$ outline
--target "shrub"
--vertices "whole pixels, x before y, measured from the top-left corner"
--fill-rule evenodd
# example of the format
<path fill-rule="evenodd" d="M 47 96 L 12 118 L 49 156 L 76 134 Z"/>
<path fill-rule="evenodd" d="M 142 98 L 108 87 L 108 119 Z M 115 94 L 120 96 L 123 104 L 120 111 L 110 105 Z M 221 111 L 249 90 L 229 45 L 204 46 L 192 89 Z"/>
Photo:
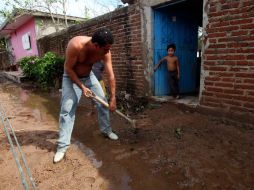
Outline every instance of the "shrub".
<path fill-rule="evenodd" d="M 64 58 L 62 57 L 57 56 L 53 53 L 52 52 L 48 52 L 42 57 L 41 58 L 33 56 L 29 57 L 25 57 L 21 59 L 18 63 L 22 70 L 24 75 L 30 79 L 36 81 L 42 88 L 47 89 L 47 88 L 56 86 L 56 82 L 57 83 L 61 80 L 63 72 Z"/>

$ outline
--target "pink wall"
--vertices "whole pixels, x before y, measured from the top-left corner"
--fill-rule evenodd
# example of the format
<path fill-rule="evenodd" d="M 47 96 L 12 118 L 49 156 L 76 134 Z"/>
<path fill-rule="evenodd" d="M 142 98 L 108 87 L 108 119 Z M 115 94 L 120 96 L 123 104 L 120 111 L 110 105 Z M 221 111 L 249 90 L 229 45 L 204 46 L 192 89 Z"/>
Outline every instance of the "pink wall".
<path fill-rule="evenodd" d="M 20 27 L 14 32 L 11 35 L 11 43 L 16 60 L 17 61 L 21 58 L 27 56 L 38 55 L 38 51 L 36 41 L 35 22 L 33 18 L 26 23 Z M 30 38 L 31 45 L 31 49 L 26 50 L 26 49 L 23 48 L 22 41 L 22 36 L 26 34 L 29 34 Z"/>

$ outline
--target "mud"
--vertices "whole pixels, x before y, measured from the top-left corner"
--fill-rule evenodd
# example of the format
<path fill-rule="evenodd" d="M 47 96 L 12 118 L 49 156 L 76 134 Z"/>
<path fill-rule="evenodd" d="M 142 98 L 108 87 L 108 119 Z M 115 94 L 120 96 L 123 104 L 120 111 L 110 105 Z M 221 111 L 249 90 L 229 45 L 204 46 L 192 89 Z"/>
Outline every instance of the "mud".
<path fill-rule="evenodd" d="M 218 118 L 212 118 L 182 109 L 171 103 L 160 104 L 152 102 L 143 112 L 136 115 L 138 130 L 134 130 L 127 122 L 115 114 L 111 114 L 112 127 L 120 137 L 119 141 L 111 141 L 103 137 L 98 130 L 96 114 L 90 114 L 93 109 L 91 101 L 83 98 L 77 111 L 76 121 L 73 133 L 72 145 L 68 151 L 64 160 L 57 165 L 52 162 L 55 149 L 55 145 L 58 135 L 58 119 L 60 96 L 60 92 L 45 93 L 26 85 L 21 86 L 10 82 L 2 80 L 0 86 L 0 103 L 6 112 L 15 131 L 34 178 L 39 189 L 58 189 L 65 190 L 69 189 L 100 190 L 149 190 L 208 189 L 252 190 L 254 186 L 254 131 L 251 127 L 245 128 L 240 125 L 227 124 Z M 7 140 L 3 132 L 3 126 L 0 124 L 0 165 L 1 169 L 0 176 L 0 190 L 22 189 L 22 184 Z"/>

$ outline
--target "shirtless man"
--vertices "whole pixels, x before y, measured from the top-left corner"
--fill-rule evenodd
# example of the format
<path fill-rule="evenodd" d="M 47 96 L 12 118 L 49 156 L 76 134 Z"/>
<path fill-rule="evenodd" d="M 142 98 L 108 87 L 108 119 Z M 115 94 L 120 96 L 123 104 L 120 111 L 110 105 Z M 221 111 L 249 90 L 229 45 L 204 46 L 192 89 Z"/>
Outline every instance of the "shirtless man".
<path fill-rule="evenodd" d="M 170 88 L 173 95 L 173 97 L 177 98 L 178 99 L 180 98 L 179 93 L 179 86 L 178 82 L 180 78 L 180 74 L 179 63 L 178 58 L 174 55 L 176 48 L 175 44 L 169 44 L 167 47 L 167 49 L 168 55 L 163 58 L 159 61 L 157 65 L 155 65 L 154 70 L 155 72 L 159 66 L 166 60 L 167 62 L 167 68 L 170 75 L 170 79 L 169 84 L 170 82 Z"/>
<path fill-rule="evenodd" d="M 73 129 L 75 118 L 75 114 L 78 103 L 82 94 L 88 97 L 89 93 L 93 92 L 98 96 L 104 100 L 107 101 L 100 84 L 91 70 L 94 63 L 103 59 L 104 66 L 107 73 L 110 87 L 110 95 L 109 110 L 99 103 L 95 101 L 98 113 L 98 122 L 101 133 L 110 139 L 117 140 L 118 136 L 112 132 L 109 119 L 109 111 L 116 111 L 115 84 L 115 79 L 112 64 L 110 48 L 114 41 L 112 33 L 107 29 L 103 28 L 96 31 L 92 37 L 84 36 L 78 36 L 71 39 L 67 45 L 62 85 L 62 91 L 61 108 L 59 122 L 59 138 L 57 142 L 57 151 L 54 157 L 54 164 L 62 160 L 70 144 L 72 131 Z"/>

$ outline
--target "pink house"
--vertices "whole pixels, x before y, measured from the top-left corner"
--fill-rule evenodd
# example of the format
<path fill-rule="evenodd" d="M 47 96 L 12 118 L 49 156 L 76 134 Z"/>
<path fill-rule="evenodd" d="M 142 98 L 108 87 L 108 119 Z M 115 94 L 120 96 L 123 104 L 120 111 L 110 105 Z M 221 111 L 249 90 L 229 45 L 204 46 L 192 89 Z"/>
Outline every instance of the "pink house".
<path fill-rule="evenodd" d="M 32 18 L 18 28 L 13 32 L 10 35 L 10 39 L 9 37 L 10 42 L 9 45 L 13 48 L 13 52 L 15 56 L 15 60 L 18 60 L 23 57 L 28 56 L 38 55 L 38 51 L 36 43 L 36 39 L 35 20 L 36 19 Z"/>
<path fill-rule="evenodd" d="M 13 13 L 10 19 L 7 19 L 0 27 L 0 38 L 6 38 L 7 50 L 9 52 L 10 62 L 12 64 L 22 58 L 26 56 L 38 56 L 37 40 L 42 37 L 66 28 L 65 20 L 64 19 L 64 15 L 53 14 L 54 21 L 49 13 L 42 12 L 38 11 L 31 11 L 20 9 L 16 9 Z M 73 17 L 67 16 L 67 20 L 68 26 L 72 25 L 76 23 L 76 21 L 81 21 L 84 19 L 77 17 Z"/>

